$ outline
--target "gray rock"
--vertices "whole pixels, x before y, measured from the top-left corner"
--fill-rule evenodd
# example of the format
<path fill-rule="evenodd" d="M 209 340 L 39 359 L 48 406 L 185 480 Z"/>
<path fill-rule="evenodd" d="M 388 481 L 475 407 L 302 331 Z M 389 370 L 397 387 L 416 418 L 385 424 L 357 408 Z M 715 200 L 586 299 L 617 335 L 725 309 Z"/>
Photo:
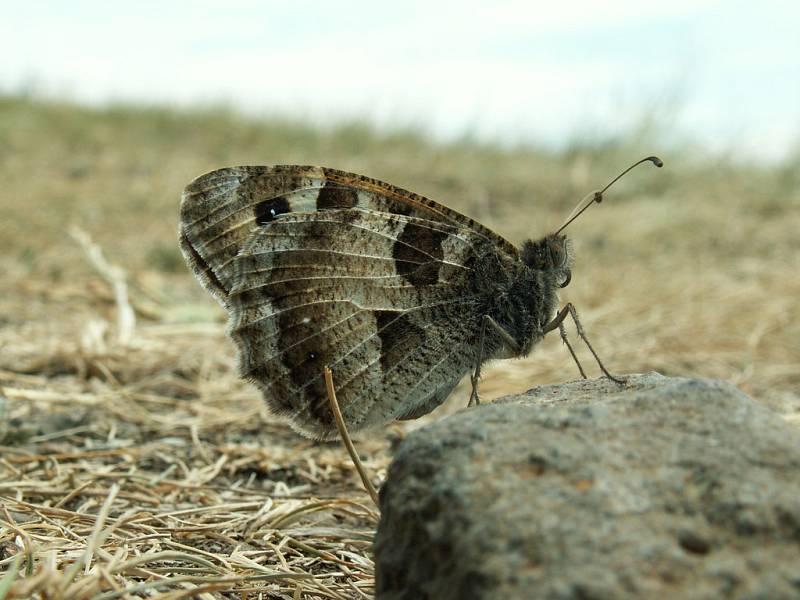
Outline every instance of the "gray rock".
<path fill-rule="evenodd" d="M 604 379 L 535 388 L 524 395 L 466 410 L 412 434 L 400 445 L 380 495 L 382 515 L 375 542 L 377 599 L 469 599 L 480 598 L 617 599 L 621 598 L 764 599 L 800 598 L 800 431 L 729 384 L 720 381 L 668 378 L 654 373 L 630 376 L 624 388 Z"/>

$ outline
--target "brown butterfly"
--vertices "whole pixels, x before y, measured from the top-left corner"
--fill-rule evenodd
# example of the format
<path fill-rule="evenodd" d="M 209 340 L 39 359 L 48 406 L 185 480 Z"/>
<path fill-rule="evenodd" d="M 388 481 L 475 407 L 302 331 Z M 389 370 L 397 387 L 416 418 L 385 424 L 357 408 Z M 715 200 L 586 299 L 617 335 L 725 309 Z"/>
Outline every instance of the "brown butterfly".
<path fill-rule="evenodd" d="M 558 328 L 572 310 L 569 304 L 557 313 L 557 289 L 569 284 L 573 259 L 569 240 L 559 231 L 518 247 L 474 220 L 422 196 L 370 178 L 329 168 L 291 165 L 222 168 L 199 177 L 185 188 L 181 201 L 180 246 L 190 267 L 205 287 L 229 312 L 228 332 L 237 346 L 240 375 L 259 386 L 270 408 L 303 435 L 327 440 L 337 435 L 322 374 L 326 365 L 335 373 L 337 397 L 348 428 L 353 431 L 426 414 L 443 402 L 466 372 L 474 371 L 472 401 L 477 402 L 477 382 L 482 362 L 489 359 L 526 356 L 547 331 Z M 565 224 L 603 197 L 597 191 Z"/>

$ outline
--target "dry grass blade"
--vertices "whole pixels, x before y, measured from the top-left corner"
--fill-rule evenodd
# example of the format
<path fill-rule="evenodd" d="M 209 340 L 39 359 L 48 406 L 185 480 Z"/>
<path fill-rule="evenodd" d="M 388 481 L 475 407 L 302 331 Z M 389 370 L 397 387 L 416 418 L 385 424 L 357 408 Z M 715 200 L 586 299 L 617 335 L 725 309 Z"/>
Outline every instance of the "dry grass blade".
<path fill-rule="evenodd" d="M 78 227 L 73 225 L 70 229 L 70 234 L 82 247 L 90 263 L 107 281 L 112 287 L 117 308 L 117 334 L 119 343 L 123 345 L 128 344 L 132 338 L 136 323 L 135 313 L 130 303 L 124 272 L 120 267 L 110 264 L 106 259 L 100 247 L 93 242 L 89 234 Z"/>
<path fill-rule="evenodd" d="M 361 479 L 362 483 L 369 494 L 374 504 L 379 507 L 379 500 L 377 492 L 372 484 L 370 479 L 364 468 L 357 451 L 350 437 L 339 406 L 336 396 L 331 368 L 325 367 L 324 374 L 329 401 L 341 438 Z"/>
<path fill-rule="evenodd" d="M 8 596 L 10 589 L 17 577 L 19 569 L 23 556 L 22 554 L 17 554 L 12 560 L 5 573 L 0 581 L 0 600 L 5 600 Z"/>
<path fill-rule="evenodd" d="M 74 579 L 82 566 L 85 566 L 85 574 L 87 574 L 94 554 L 96 550 L 107 536 L 109 532 L 103 531 L 103 528 L 110 512 L 114 500 L 119 492 L 119 485 L 113 484 L 110 489 L 107 497 L 98 514 L 90 536 L 87 541 L 85 550 L 80 556 L 65 573 L 61 584 L 57 589 L 57 595 L 60 595 Z"/>

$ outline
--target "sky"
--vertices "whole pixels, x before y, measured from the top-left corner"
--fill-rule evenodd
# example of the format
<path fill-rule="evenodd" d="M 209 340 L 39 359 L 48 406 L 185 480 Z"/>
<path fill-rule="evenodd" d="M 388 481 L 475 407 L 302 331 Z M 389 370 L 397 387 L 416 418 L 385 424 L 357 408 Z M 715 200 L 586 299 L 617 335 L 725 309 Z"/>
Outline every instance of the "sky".
<path fill-rule="evenodd" d="M 669 134 L 685 136 L 716 152 L 731 150 L 767 160 L 779 159 L 800 148 L 800 3 L 775 0 L 755 2 L 701 0 L 584 2 L 410 0 L 405 2 L 296 0 L 292 1 L 221 0 L 116 2 L 95 0 L 0 2 L 0 91 L 24 90 L 98 105 L 111 101 L 161 102 L 185 107 L 221 102 L 255 115 L 282 115 L 323 124 L 356 118 L 391 127 L 416 126 L 445 141 L 467 135 L 483 139 L 560 148 L 576 139 L 620 135 L 647 117 Z"/>

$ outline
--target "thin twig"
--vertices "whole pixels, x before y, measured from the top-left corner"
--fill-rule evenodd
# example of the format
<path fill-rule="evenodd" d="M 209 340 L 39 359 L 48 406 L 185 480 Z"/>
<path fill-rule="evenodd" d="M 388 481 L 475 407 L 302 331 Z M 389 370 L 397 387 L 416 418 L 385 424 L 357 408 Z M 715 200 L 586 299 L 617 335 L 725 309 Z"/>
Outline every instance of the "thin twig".
<path fill-rule="evenodd" d="M 366 490 L 369 494 L 375 505 L 379 507 L 378 495 L 367 474 L 363 466 L 353 443 L 350 437 L 336 398 L 335 390 L 332 373 L 329 367 L 325 367 L 324 372 L 325 379 L 329 401 L 334 415 L 336 424 L 343 442 L 359 475 Z"/>
<path fill-rule="evenodd" d="M 72 226 L 69 231 L 70 235 L 83 249 L 90 263 L 109 284 L 112 288 L 117 308 L 117 323 L 118 329 L 117 334 L 119 343 L 126 346 L 132 339 L 136 323 L 135 313 L 129 301 L 127 286 L 123 269 L 108 262 L 99 246 L 93 242 L 89 234 L 76 226 Z"/>

